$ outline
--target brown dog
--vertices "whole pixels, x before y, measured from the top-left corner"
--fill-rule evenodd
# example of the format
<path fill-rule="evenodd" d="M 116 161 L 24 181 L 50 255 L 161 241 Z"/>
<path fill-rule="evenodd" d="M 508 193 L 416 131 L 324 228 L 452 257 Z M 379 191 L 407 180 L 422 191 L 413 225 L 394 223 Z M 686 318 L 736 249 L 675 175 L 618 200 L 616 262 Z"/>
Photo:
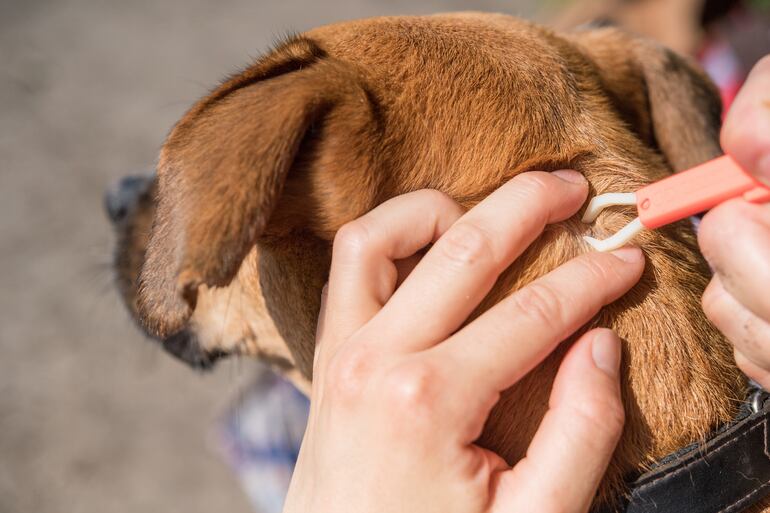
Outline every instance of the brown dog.
<path fill-rule="evenodd" d="M 315 328 L 321 288 L 327 277 L 332 239 L 340 227 L 392 196 L 423 188 L 439 189 L 469 208 L 512 176 L 528 170 L 578 169 L 587 177 L 595 193 L 628 191 L 717 155 L 720 110 L 717 93 L 702 74 L 670 51 L 610 28 L 559 35 L 511 17 L 465 13 L 428 17 L 371 19 L 323 27 L 287 41 L 197 103 L 174 128 L 163 147 L 158 168 L 158 204 L 135 304 L 127 299 L 150 333 L 174 347 L 218 355 L 229 352 L 267 356 L 307 389 L 311 378 Z M 695 440 L 732 418 L 746 386 L 732 360 L 730 345 L 706 322 L 699 300 L 709 275 L 688 221 L 638 237 L 649 261 L 643 279 L 628 295 L 603 310 L 590 325 L 612 327 L 624 340 L 624 397 L 627 416 L 626 429 L 598 497 L 600 503 L 622 492 L 624 476 Z M 500 452 L 511 463 L 521 458 L 546 408 L 550 386 L 566 345 L 502 396 L 479 443 Z M 524 255 L 504 273 L 476 313 L 587 249 L 580 236 L 590 231 L 602 238 L 630 220 L 632 212 L 609 212 L 589 229 L 575 218 L 548 228 Z M 136 266 L 123 266 L 128 281 L 136 278 Z"/>

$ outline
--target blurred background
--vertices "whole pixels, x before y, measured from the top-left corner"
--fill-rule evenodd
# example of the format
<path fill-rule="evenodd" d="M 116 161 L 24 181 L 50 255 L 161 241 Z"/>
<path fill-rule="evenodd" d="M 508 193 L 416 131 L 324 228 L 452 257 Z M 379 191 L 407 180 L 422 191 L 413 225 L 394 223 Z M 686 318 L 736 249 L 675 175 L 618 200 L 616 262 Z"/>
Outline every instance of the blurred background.
<path fill-rule="evenodd" d="M 125 174 L 151 170 L 164 135 L 187 107 L 227 74 L 244 65 L 284 34 L 339 20 L 388 14 L 412 14 L 459 10 L 483 10 L 515 14 L 564 27 L 594 20 L 619 22 L 699 58 L 715 77 L 729 102 L 753 61 L 770 50 L 766 2 L 708 2 L 712 10 L 704 10 L 702 0 L 597 1 L 459 0 L 280 0 L 142 0 L 128 1 L 64 0 L 0 0 L 0 513 L 98 512 L 105 513 L 152 511 L 198 513 L 213 510 L 240 513 L 255 511 L 222 450 L 222 428 L 238 416 L 237 409 L 262 374 L 253 361 L 226 361 L 210 373 L 197 373 L 163 353 L 158 345 L 144 339 L 130 321 L 112 285 L 110 266 L 113 238 L 102 208 L 103 188 Z"/>

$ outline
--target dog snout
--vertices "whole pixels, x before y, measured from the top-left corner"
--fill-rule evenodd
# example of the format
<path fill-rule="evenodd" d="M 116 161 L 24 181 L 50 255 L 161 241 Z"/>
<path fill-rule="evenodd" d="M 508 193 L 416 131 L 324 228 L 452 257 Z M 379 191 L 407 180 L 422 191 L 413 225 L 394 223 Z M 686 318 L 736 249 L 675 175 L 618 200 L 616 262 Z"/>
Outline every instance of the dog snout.
<path fill-rule="evenodd" d="M 104 194 L 104 203 L 107 214 L 112 223 L 117 224 L 125 220 L 136 208 L 141 198 L 147 193 L 151 186 L 153 181 L 153 175 L 130 175 L 122 178 L 106 190 Z"/>
<path fill-rule="evenodd" d="M 203 370 L 210 370 L 219 359 L 226 357 L 228 353 L 217 349 L 211 350 L 203 349 L 194 333 L 189 330 L 185 329 L 163 340 L 162 345 L 167 352 L 196 369 Z"/>

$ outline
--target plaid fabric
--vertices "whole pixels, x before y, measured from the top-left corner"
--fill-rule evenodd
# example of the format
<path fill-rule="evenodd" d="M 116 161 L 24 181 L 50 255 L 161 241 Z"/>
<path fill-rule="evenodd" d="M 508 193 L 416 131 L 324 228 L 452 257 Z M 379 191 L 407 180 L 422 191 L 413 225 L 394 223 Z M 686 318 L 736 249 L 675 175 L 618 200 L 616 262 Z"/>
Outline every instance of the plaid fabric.
<path fill-rule="evenodd" d="M 219 438 L 226 458 L 238 476 L 256 511 L 260 513 L 277 513 L 281 512 L 307 421 L 309 406 L 309 400 L 291 384 L 266 368 L 260 374 L 256 382 L 232 408 L 219 425 Z"/>

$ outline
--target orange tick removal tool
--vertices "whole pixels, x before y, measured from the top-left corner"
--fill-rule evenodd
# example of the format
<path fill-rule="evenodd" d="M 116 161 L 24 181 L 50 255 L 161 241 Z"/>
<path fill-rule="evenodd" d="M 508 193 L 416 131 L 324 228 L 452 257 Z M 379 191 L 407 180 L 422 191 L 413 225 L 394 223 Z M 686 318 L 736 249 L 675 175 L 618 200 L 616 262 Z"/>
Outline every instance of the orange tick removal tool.
<path fill-rule="evenodd" d="M 623 205 L 636 205 L 639 216 L 614 235 L 604 240 L 599 240 L 592 237 L 583 237 L 596 251 L 611 251 L 624 245 L 645 228 L 654 229 L 708 210 L 723 202 L 733 198 L 742 197 L 749 202 L 761 203 L 770 201 L 770 188 L 747 173 L 729 156 L 725 155 L 685 171 L 678 173 L 642 188 L 635 193 L 609 193 L 596 196 L 590 201 L 582 219 L 586 223 L 591 223 L 596 219 L 602 210 L 610 206 Z"/>

